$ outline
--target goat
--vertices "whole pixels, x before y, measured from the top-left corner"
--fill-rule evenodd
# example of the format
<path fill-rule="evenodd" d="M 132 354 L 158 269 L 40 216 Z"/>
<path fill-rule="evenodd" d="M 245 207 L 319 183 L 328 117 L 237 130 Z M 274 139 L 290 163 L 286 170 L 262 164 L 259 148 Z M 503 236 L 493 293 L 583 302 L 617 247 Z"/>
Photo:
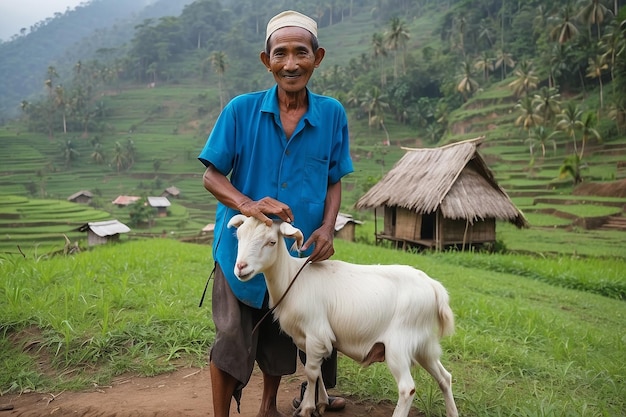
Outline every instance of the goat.
<path fill-rule="evenodd" d="M 404 265 L 360 265 L 334 260 L 311 263 L 305 267 L 306 259 L 294 257 L 289 253 L 284 237 L 295 239 L 294 247 L 300 248 L 304 240 L 302 232 L 288 223 L 276 221 L 271 227 L 254 218 L 239 214 L 231 218 L 227 227 L 237 227 L 238 249 L 234 273 L 243 283 L 259 273 L 264 274 L 268 290 L 270 306 L 282 329 L 306 355 L 305 374 L 308 384 L 296 416 L 310 417 L 314 411 L 323 414 L 328 403 L 328 397 L 321 376 L 321 363 L 323 358 L 331 354 L 333 347 L 363 366 L 367 366 L 374 362 L 385 362 L 397 383 L 399 398 L 392 417 L 408 417 L 415 393 L 415 386 L 410 368 L 418 363 L 433 376 L 443 393 L 447 417 L 457 417 L 458 413 L 451 389 L 452 376 L 440 363 L 441 350 L 439 339 L 454 332 L 454 316 L 448 303 L 449 297 L 443 285 L 420 270 Z M 300 270 L 300 274 L 286 294 L 288 288 Z M 316 385 L 319 401 L 315 403 L 315 389 Z"/>

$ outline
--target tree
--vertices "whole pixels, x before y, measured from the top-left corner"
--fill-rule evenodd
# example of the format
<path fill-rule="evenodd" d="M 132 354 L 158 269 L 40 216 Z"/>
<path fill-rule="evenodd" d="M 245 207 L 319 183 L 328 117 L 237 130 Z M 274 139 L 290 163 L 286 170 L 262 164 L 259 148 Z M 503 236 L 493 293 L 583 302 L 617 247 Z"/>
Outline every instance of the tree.
<path fill-rule="evenodd" d="M 116 141 L 114 147 L 113 157 L 111 162 L 115 167 L 118 173 L 126 167 L 126 155 L 123 147 L 119 141 Z"/>
<path fill-rule="evenodd" d="M 93 146 L 93 150 L 90 156 L 92 160 L 96 165 L 100 165 L 103 164 L 106 159 L 102 145 L 99 143 L 95 143 Z"/>
<path fill-rule="evenodd" d="M 542 86 L 534 96 L 532 102 L 535 107 L 535 111 L 542 116 L 544 123 L 550 123 L 555 117 L 555 116 L 561 112 L 559 99 L 560 95 L 556 89 Z"/>
<path fill-rule="evenodd" d="M 489 51 L 483 51 L 482 55 L 475 60 L 474 64 L 474 68 L 479 71 L 483 74 L 483 80 L 488 82 L 489 77 L 489 73 L 493 71 L 494 67 L 493 58 L 490 56 Z"/>
<path fill-rule="evenodd" d="M 527 131 L 530 137 L 530 130 L 535 127 L 541 124 L 543 121 L 542 117 L 536 113 L 531 99 L 527 96 L 525 96 L 516 104 L 515 108 L 521 111 L 522 113 L 515 121 L 515 126 L 520 126 Z"/>
<path fill-rule="evenodd" d="M 66 116 L 67 108 L 69 104 L 65 96 L 65 91 L 62 85 L 57 85 L 55 88 L 55 104 L 57 108 L 61 109 L 62 114 L 62 118 L 63 130 L 64 134 L 67 134 L 67 125 Z"/>
<path fill-rule="evenodd" d="M 594 138 L 599 141 L 603 140 L 602 139 L 600 133 L 594 128 L 597 124 L 597 117 L 595 112 L 586 112 L 583 116 L 581 121 L 582 141 L 581 149 L 579 155 L 581 160 L 583 157 L 585 146 L 589 139 Z"/>
<path fill-rule="evenodd" d="M 530 130 L 530 134 L 529 139 L 539 143 L 541 147 L 542 151 L 542 157 L 545 157 L 546 151 L 546 145 L 550 142 L 553 146 L 554 151 L 556 154 L 556 141 L 552 137 L 552 132 L 548 129 L 541 125 L 539 125 L 534 127 Z"/>
<path fill-rule="evenodd" d="M 576 131 L 582 129 L 582 120 L 581 122 L 582 112 L 574 101 L 570 101 L 565 109 L 562 110 L 561 114 L 557 116 L 558 121 L 556 125 L 556 129 L 565 133 L 573 142 L 575 155 L 578 155 L 576 137 Z"/>
<path fill-rule="evenodd" d="M 384 88 L 386 81 L 386 74 L 384 66 L 385 62 L 385 58 L 387 55 L 387 51 L 385 47 L 385 43 L 383 34 L 376 32 L 372 36 L 371 46 L 372 48 L 372 57 L 379 62 L 380 68 L 380 80 L 381 88 Z"/>
<path fill-rule="evenodd" d="M 563 44 L 569 41 L 578 35 L 579 33 L 578 29 L 572 20 L 572 16 L 574 15 L 574 11 L 570 1 L 568 1 L 561 9 L 558 16 L 554 16 L 550 19 L 557 22 L 550 32 L 550 38 L 560 44 Z"/>
<path fill-rule="evenodd" d="M 578 15 L 578 18 L 584 22 L 587 25 L 588 29 L 589 38 L 591 38 L 591 29 L 592 25 L 597 25 L 597 35 L 600 40 L 600 26 L 604 21 L 605 17 L 612 12 L 602 4 L 600 0 L 588 0 L 588 2 L 581 10 Z"/>
<path fill-rule="evenodd" d="M 410 36 L 404 22 L 397 17 L 393 17 L 390 22 L 390 28 L 385 34 L 385 38 L 390 49 L 394 51 L 394 77 L 397 78 L 398 76 L 397 68 L 398 64 L 397 62 L 398 58 L 398 49 L 402 49 L 404 54 L 404 48 Z M 404 73 L 404 56 L 402 56 L 402 61 L 403 71 Z"/>
<path fill-rule="evenodd" d="M 460 79 L 457 84 L 456 88 L 458 92 L 462 94 L 465 102 L 474 92 L 478 90 L 479 86 L 478 82 L 473 78 L 472 69 L 470 63 L 464 60 L 460 65 L 460 71 L 459 75 Z"/>
<path fill-rule="evenodd" d="M 563 162 L 559 170 L 559 177 L 564 178 L 568 176 L 571 176 L 573 180 L 574 186 L 580 184 L 583 180 L 581 174 L 581 160 L 578 154 L 576 153 L 567 157 Z"/>
<path fill-rule="evenodd" d="M 506 78 L 506 67 L 512 68 L 515 66 L 515 62 L 512 57 L 512 55 L 506 52 L 502 49 L 498 50 L 494 66 L 494 69 L 501 69 L 501 78 L 502 80 Z"/>
<path fill-rule="evenodd" d="M 220 110 L 223 108 L 224 104 L 223 87 L 222 82 L 223 76 L 228 66 L 227 59 L 227 55 L 222 51 L 214 51 L 209 57 L 211 64 L 218 76 L 218 85 L 220 97 Z"/>
<path fill-rule="evenodd" d="M 516 79 L 509 83 L 509 87 L 513 89 L 514 93 L 517 97 L 526 96 L 528 96 L 530 91 L 536 89 L 539 79 L 534 69 L 532 62 L 527 60 L 524 60 L 519 63 L 514 72 Z"/>
<path fill-rule="evenodd" d="M 588 61 L 587 74 L 585 75 L 589 78 L 597 78 L 599 82 L 600 105 L 600 109 L 604 108 L 603 107 L 603 91 L 602 74 L 603 70 L 608 69 L 608 66 L 605 59 L 604 55 L 597 55 L 593 58 L 589 58 Z"/>
<path fill-rule="evenodd" d="M 70 167 L 72 162 L 73 161 L 80 155 L 80 151 L 79 153 L 75 148 L 74 145 L 71 140 L 66 140 L 64 144 L 62 149 L 63 153 L 63 157 L 66 167 Z"/>
<path fill-rule="evenodd" d="M 389 135 L 384 122 L 384 111 L 389 108 L 389 104 L 386 101 L 387 97 L 381 91 L 378 87 L 374 86 L 370 90 L 366 95 L 366 98 L 363 105 L 368 113 L 368 123 L 370 127 L 377 126 L 385 131 L 387 144 L 389 144 Z"/>

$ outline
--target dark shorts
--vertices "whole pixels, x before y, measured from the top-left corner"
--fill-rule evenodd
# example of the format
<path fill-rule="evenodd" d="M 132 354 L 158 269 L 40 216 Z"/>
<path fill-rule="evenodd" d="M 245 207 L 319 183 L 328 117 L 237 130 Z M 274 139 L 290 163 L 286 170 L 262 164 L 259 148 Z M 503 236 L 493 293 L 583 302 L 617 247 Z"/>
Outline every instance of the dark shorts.
<path fill-rule="evenodd" d="M 212 295 L 212 312 L 216 330 L 216 337 L 210 353 L 210 359 L 215 366 L 236 378 L 239 382 L 237 389 L 239 392 L 248 382 L 252 373 L 255 360 L 262 371 L 267 374 L 274 376 L 288 375 L 295 373 L 297 361 L 297 348 L 290 337 L 281 331 L 278 322 L 274 321 L 271 315 L 265 318 L 254 334 L 252 331 L 268 310 L 267 305 L 260 309 L 253 308 L 239 301 L 232 292 L 219 265 L 216 265 Z"/>

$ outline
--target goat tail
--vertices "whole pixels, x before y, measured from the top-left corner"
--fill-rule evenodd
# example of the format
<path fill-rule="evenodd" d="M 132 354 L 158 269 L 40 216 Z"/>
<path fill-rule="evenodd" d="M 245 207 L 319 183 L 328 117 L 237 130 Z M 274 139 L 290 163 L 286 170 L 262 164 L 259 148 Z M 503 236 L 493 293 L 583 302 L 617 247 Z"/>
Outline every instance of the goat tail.
<path fill-rule="evenodd" d="M 449 296 L 447 290 L 440 283 L 435 281 L 434 287 L 437 309 L 440 333 L 440 337 L 448 336 L 453 334 L 455 325 L 453 312 L 449 304 Z"/>

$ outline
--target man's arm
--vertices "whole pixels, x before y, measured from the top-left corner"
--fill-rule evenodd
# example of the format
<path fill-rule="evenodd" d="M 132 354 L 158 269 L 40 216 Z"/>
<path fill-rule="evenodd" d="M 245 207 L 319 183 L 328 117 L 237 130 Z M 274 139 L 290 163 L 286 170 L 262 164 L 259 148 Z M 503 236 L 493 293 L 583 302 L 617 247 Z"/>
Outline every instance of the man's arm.
<path fill-rule="evenodd" d="M 275 199 L 268 197 L 255 201 L 245 195 L 235 188 L 225 175 L 219 172 L 213 165 L 209 164 L 203 176 L 203 186 L 219 201 L 226 206 L 239 211 L 246 216 L 254 217 L 271 226 L 272 220 L 266 215 L 277 215 L 282 221 L 292 222 L 294 218 L 291 210 L 289 206 Z"/>

